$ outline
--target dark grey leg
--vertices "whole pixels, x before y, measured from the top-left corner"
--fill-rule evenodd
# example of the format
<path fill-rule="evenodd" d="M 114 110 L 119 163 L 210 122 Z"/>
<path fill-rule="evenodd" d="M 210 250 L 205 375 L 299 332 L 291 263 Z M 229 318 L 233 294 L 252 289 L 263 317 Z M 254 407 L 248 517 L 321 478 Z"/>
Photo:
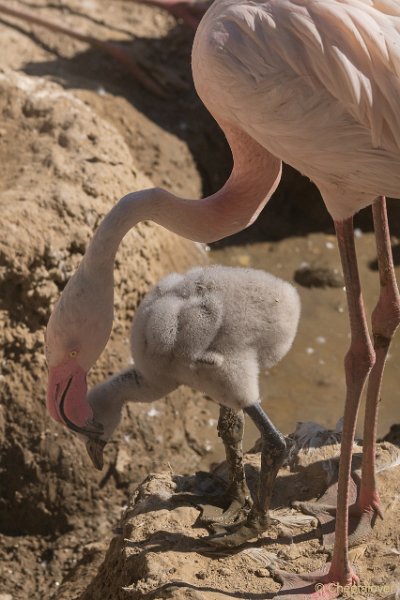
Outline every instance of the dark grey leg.
<path fill-rule="evenodd" d="M 218 434 L 224 445 L 227 465 L 228 469 L 229 485 L 225 495 L 226 505 L 229 507 L 221 514 L 219 509 L 208 505 L 201 518 L 201 521 L 209 525 L 215 525 L 214 531 L 218 531 L 219 527 L 229 525 L 237 522 L 246 518 L 252 504 L 251 496 L 246 481 L 243 460 L 243 454 L 242 443 L 244 428 L 244 416 L 242 411 L 236 412 L 229 408 L 220 405 L 220 413 L 218 423 Z"/>
<path fill-rule="evenodd" d="M 229 532 L 216 536 L 211 536 L 207 541 L 215 547 L 236 547 L 255 537 L 266 529 L 269 523 L 268 513 L 272 495 L 273 487 L 278 471 L 284 460 L 287 450 L 287 445 L 284 436 L 274 426 L 259 404 L 246 408 L 245 412 L 249 415 L 261 433 L 262 441 L 260 482 L 256 500 L 245 522 L 229 530 Z"/>
<path fill-rule="evenodd" d="M 259 487 L 256 501 L 248 519 L 250 525 L 251 521 L 258 522 L 265 529 L 268 524 L 268 516 L 274 483 L 279 470 L 285 458 L 287 450 L 287 445 L 283 434 L 277 430 L 267 415 L 259 404 L 255 404 L 245 409 L 245 410 L 260 431 L 262 439 L 261 464 Z"/>
<path fill-rule="evenodd" d="M 242 443 L 244 428 L 244 416 L 242 411 L 236 412 L 229 408 L 221 406 L 218 424 L 218 434 L 224 444 L 226 457 L 228 468 L 230 485 L 227 492 L 230 498 L 245 502 L 249 495 L 249 491 L 246 482 L 243 461 L 243 454 Z"/>
<path fill-rule="evenodd" d="M 218 424 L 218 434 L 224 444 L 229 477 L 229 485 L 226 495 L 229 505 L 222 515 L 213 513 L 210 509 L 207 515 L 203 515 L 202 521 L 219 525 L 227 525 L 233 523 L 246 516 L 251 506 L 251 496 L 246 481 L 243 460 L 243 454 L 242 443 L 244 427 L 244 416 L 242 411 L 236 412 L 229 408 L 220 405 L 220 412 Z"/>

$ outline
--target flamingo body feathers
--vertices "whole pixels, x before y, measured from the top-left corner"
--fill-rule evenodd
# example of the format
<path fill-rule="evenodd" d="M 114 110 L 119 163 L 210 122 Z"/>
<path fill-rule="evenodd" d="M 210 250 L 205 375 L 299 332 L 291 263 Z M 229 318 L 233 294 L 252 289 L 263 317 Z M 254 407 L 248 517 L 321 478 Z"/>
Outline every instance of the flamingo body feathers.
<path fill-rule="evenodd" d="M 400 190 L 400 44 L 400 4 L 384 0 L 268 0 L 263 2 L 222 0 L 213 5 L 201 23 L 194 43 L 193 64 L 196 87 L 202 99 L 217 119 L 219 115 L 244 131 L 268 151 L 306 174 L 317 184 L 334 219 L 347 218 L 382 194 L 398 197 Z M 211 70 L 216 76 L 210 79 L 207 75 Z"/>

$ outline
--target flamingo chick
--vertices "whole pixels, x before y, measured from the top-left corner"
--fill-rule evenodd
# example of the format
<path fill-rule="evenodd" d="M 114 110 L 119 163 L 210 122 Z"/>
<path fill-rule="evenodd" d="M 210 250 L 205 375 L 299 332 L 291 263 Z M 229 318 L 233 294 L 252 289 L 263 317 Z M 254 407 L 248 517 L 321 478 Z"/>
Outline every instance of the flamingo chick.
<path fill-rule="evenodd" d="M 83 436 L 89 454 L 97 469 L 103 467 L 103 448 L 120 422 L 122 406 L 128 401 L 150 402 L 161 398 L 183 384 L 204 392 L 221 405 L 219 431 L 225 446 L 230 476 L 228 496 L 233 502 L 221 519 L 223 523 L 232 522 L 249 504 L 249 492 L 245 481 L 241 445 L 243 425 L 242 409 L 254 422 L 262 434 L 262 462 L 258 497 L 236 537 L 229 545 L 236 545 L 266 529 L 273 484 L 286 453 L 286 439 L 273 425 L 261 407 L 258 378 L 260 369 L 267 369 L 278 363 L 289 351 L 296 333 L 300 312 L 299 297 L 293 285 L 260 270 L 212 266 L 192 269 L 185 275 L 172 274 L 161 280 L 142 301 L 134 318 L 131 335 L 131 350 L 135 365 L 93 388 L 82 407 L 76 406 L 69 392 L 74 385 L 75 376 L 70 377 L 54 396 L 49 398 L 51 414 Z M 86 302 L 82 294 L 90 282 L 86 268 L 86 256 L 65 290 L 66 295 L 76 294 L 76 318 L 74 322 L 74 345 L 79 347 L 80 361 L 85 364 L 92 360 L 94 331 L 88 330 L 87 323 L 96 307 Z M 49 368 L 54 372 L 54 357 L 60 370 L 59 356 L 62 352 L 68 357 L 68 349 L 56 332 L 63 326 L 63 294 L 47 328 Z M 105 314 L 104 323 L 108 331 L 108 320 Z M 99 320 L 96 327 L 105 327 Z"/>

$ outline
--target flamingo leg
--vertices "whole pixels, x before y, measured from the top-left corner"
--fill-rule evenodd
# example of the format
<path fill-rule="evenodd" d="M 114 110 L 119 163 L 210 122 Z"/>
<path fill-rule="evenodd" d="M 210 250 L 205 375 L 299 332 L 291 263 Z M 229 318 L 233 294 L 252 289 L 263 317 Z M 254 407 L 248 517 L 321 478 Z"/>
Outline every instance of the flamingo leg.
<path fill-rule="evenodd" d="M 380 296 L 372 315 L 372 331 L 376 361 L 369 376 L 367 391 L 363 441 L 362 472 L 361 482 L 358 492 L 356 485 L 351 481 L 349 525 L 349 545 L 354 546 L 363 542 L 368 538 L 378 516 L 383 517 L 376 482 L 376 439 L 378 410 L 381 385 L 385 364 L 391 341 L 400 321 L 400 297 L 394 271 L 385 198 L 381 197 L 372 205 L 380 279 Z M 321 499 L 317 503 L 305 502 L 293 503 L 305 512 L 317 517 L 321 525 L 324 547 L 332 547 L 334 542 L 334 523 L 336 512 L 335 500 L 337 484 L 333 483 Z M 355 473 L 359 480 L 359 470 Z"/>
<path fill-rule="evenodd" d="M 218 424 L 218 434 L 221 438 L 224 444 L 226 457 L 228 465 L 230 485 L 227 491 L 228 498 L 232 499 L 232 503 L 219 521 L 227 524 L 239 516 L 244 507 L 250 507 L 251 497 L 246 481 L 243 460 L 243 453 L 242 444 L 244 429 L 244 416 L 242 411 L 236 412 L 229 408 L 221 406 Z"/>
<path fill-rule="evenodd" d="M 357 542 L 364 540 L 368 535 L 378 515 L 382 517 L 380 501 L 376 483 L 376 444 L 378 411 L 382 378 L 389 348 L 394 334 L 400 322 L 400 297 L 395 275 L 391 247 L 385 197 L 381 197 L 372 206 L 377 249 L 378 265 L 380 280 L 380 296 L 377 304 L 372 314 L 372 330 L 376 360 L 369 377 L 367 392 L 363 442 L 362 475 L 360 491 L 354 510 L 360 516 L 360 522 L 354 534 Z"/>
<path fill-rule="evenodd" d="M 354 239 L 353 218 L 340 221 L 336 221 L 335 226 L 341 258 L 345 281 L 351 332 L 351 346 L 345 358 L 345 372 L 347 389 L 344 416 L 339 469 L 335 537 L 332 560 L 328 572 L 326 566 L 321 570 L 307 575 L 287 574 L 278 570 L 274 573 L 284 585 L 276 597 L 288 600 L 299 600 L 303 598 L 326 600 L 339 596 L 337 585 L 350 585 L 358 583 L 358 577 L 350 565 L 348 547 L 349 510 L 352 452 L 356 423 L 362 390 L 375 361 L 374 350 L 369 335 L 361 289 Z"/>
<path fill-rule="evenodd" d="M 331 566 L 329 574 L 333 581 L 346 584 L 356 582 L 357 578 L 350 566 L 348 555 L 348 533 L 349 501 L 352 449 L 359 406 L 362 389 L 375 361 L 375 354 L 368 331 L 362 295 L 354 241 L 353 220 L 351 218 L 343 221 L 335 222 L 336 231 L 344 274 L 346 289 L 351 331 L 351 345 L 345 359 L 345 368 L 347 392 L 344 417 L 339 471 L 337 513 L 335 535 L 335 542 Z"/>
<path fill-rule="evenodd" d="M 224 445 L 227 464 L 228 468 L 229 486 L 225 495 L 228 503 L 228 508 L 221 514 L 214 512 L 210 506 L 207 506 L 207 510 L 203 512 L 201 519 L 203 523 L 217 526 L 222 525 L 228 525 L 238 521 L 241 517 L 245 517 L 251 506 L 251 496 L 247 485 L 246 480 L 243 462 L 243 454 L 242 443 L 244 428 L 244 416 L 242 411 L 237 412 L 227 407 L 220 406 L 220 412 L 218 424 L 218 434 Z"/>
<path fill-rule="evenodd" d="M 229 527 L 227 531 L 207 539 L 207 543 L 217 548 L 238 547 L 250 539 L 256 538 L 260 534 L 266 530 L 270 522 L 269 511 L 274 483 L 278 472 L 286 456 L 287 446 L 285 438 L 275 427 L 259 404 L 248 406 L 245 410 L 260 431 L 262 437 L 261 466 L 258 494 L 246 520 L 236 525 Z"/>

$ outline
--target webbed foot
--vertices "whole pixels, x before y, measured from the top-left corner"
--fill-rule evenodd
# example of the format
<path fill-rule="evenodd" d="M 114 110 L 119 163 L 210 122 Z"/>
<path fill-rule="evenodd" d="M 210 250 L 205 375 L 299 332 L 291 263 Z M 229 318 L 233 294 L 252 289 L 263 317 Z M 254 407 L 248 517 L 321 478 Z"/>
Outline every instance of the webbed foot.
<path fill-rule="evenodd" d="M 271 521 L 268 514 L 260 513 L 252 509 L 244 521 L 223 527 L 214 527 L 218 532 L 204 539 L 207 544 L 215 548 L 233 548 L 241 546 L 246 542 L 257 537 L 267 529 Z"/>

